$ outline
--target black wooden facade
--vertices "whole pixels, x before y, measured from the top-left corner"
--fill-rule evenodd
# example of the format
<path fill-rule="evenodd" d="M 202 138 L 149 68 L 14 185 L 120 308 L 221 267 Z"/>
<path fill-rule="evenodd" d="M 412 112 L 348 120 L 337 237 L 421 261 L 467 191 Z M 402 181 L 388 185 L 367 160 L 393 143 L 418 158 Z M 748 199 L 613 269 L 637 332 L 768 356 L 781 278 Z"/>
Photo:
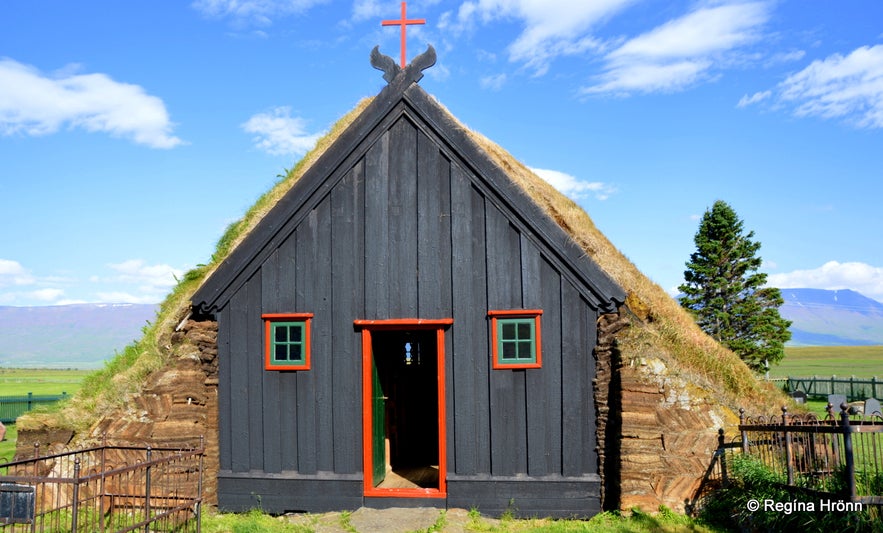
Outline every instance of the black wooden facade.
<path fill-rule="evenodd" d="M 469 137 L 442 108 L 417 85 L 420 72 L 411 66 L 400 72 L 217 269 L 192 298 L 196 312 L 216 317 L 219 327 L 219 449 L 218 503 L 221 509 L 242 510 L 258 507 L 271 512 L 354 509 L 361 506 L 426 505 L 472 508 L 495 515 L 509 509 L 521 514 L 551 516 L 592 515 L 600 510 L 600 484 L 593 389 L 597 317 L 622 302 L 624 294 L 524 192 Z M 489 311 L 541 309 L 542 367 L 533 369 L 492 369 Z M 308 370 L 266 370 L 263 358 L 265 338 L 263 315 L 310 312 L 310 364 Z M 381 418 L 402 428 L 382 464 L 410 459 L 442 470 L 417 488 L 387 489 L 366 482 L 368 469 L 379 464 L 366 453 L 366 446 L 382 455 L 381 443 L 365 434 Z M 407 341 L 419 347 L 430 378 L 403 367 L 398 353 L 394 363 L 382 362 L 380 354 Z M 382 414 L 365 404 L 383 387 L 383 401 L 398 402 L 398 415 Z M 375 382 L 371 376 L 372 356 L 377 361 Z"/>

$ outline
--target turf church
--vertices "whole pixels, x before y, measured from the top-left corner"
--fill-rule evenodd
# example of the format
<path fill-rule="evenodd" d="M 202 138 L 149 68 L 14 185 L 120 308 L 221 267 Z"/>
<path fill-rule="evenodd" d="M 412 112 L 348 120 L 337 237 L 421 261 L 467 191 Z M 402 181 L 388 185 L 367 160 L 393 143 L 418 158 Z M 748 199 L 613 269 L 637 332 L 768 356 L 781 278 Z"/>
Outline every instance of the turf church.
<path fill-rule="evenodd" d="M 383 71 L 388 84 L 207 279 L 192 298 L 195 313 L 218 320 L 219 399 L 219 442 L 218 505 L 223 510 L 246 510 L 258 506 L 269 512 L 341 510 L 361 507 L 422 506 L 474 508 L 493 515 L 512 509 L 523 515 L 588 516 L 600 511 L 602 466 L 599 458 L 594 379 L 599 316 L 622 305 L 625 294 L 452 116 L 419 86 L 423 71 L 436 61 L 432 47 L 404 67 L 374 49 L 371 64 Z"/>

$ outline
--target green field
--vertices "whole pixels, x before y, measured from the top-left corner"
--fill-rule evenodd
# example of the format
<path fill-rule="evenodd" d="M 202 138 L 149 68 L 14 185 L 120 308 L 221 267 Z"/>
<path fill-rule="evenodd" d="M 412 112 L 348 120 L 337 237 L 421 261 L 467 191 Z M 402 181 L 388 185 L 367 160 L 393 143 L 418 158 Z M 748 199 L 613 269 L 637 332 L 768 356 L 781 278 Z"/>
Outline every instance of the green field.
<path fill-rule="evenodd" d="M 85 376 L 94 371 L 87 370 L 35 369 L 16 369 L 0 368 L 0 396 L 23 396 L 30 392 L 36 395 L 56 395 L 65 392 L 70 395 L 78 391 Z"/>
<path fill-rule="evenodd" d="M 35 395 L 59 395 L 64 392 L 71 396 L 78 391 L 84 378 L 93 371 L 86 370 L 32 369 L 18 369 L 0 368 L 0 396 L 26 396 L 29 392 Z M 0 442 L 0 463 L 11 459 L 14 454 L 15 447 L 16 429 L 14 424 L 7 424 L 7 430 L 6 439 Z"/>
<path fill-rule="evenodd" d="M 866 378 L 876 377 L 883 378 L 883 346 L 825 346 L 823 347 L 786 347 L 784 360 L 778 365 L 771 368 L 769 373 L 771 378 L 795 376 L 803 377 L 816 376 L 824 376 L 829 377 L 833 375 L 846 377 L 851 376 Z"/>

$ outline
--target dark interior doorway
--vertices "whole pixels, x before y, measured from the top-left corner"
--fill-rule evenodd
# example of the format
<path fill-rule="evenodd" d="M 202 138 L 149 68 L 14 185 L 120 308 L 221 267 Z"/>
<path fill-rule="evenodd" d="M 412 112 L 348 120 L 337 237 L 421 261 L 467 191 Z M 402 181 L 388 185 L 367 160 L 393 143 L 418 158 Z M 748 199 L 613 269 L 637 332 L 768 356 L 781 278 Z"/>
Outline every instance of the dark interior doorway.
<path fill-rule="evenodd" d="M 373 331 L 371 344 L 374 369 L 374 399 L 372 403 L 374 463 L 374 486 L 379 489 L 428 488 L 439 489 L 439 411 L 437 333 L 435 329 Z"/>

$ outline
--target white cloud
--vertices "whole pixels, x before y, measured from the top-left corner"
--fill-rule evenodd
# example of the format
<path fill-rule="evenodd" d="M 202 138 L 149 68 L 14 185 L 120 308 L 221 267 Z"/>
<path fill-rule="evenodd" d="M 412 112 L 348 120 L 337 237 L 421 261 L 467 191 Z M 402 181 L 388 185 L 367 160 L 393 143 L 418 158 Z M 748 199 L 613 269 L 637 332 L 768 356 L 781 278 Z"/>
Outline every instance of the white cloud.
<path fill-rule="evenodd" d="M 611 185 L 601 182 L 592 182 L 580 180 L 573 176 L 559 171 L 535 168 L 531 168 L 531 170 L 550 184 L 563 194 L 576 201 L 592 197 L 602 201 L 608 199 L 617 189 Z"/>
<path fill-rule="evenodd" d="M 823 60 L 816 60 L 802 70 L 789 76 L 777 86 L 780 101 L 794 105 L 793 113 L 799 117 L 814 116 L 827 119 L 842 118 L 859 127 L 883 128 L 883 44 L 870 47 L 866 46 L 858 48 L 846 56 L 835 54 Z"/>
<path fill-rule="evenodd" d="M 4 259 L 0 259 L 0 287 L 29 285 L 35 282 L 34 278 L 18 261 Z"/>
<path fill-rule="evenodd" d="M 0 290 L 0 303 L 12 305 L 65 305 L 75 303 L 155 303 L 161 301 L 184 274 L 183 270 L 163 264 L 149 264 L 140 258 L 106 265 L 109 270 L 98 275 L 84 276 L 93 287 L 88 291 L 78 279 L 69 277 L 49 276 L 34 276 L 18 262 L 0 259 Z M 69 295 L 72 291 L 78 294 Z"/>
<path fill-rule="evenodd" d="M 500 91 L 505 84 L 507 80 L 507 75 L 503 73 L 496 75 L 488 76 L 481 78 L 479 83 L 482 88 L 487 89 L 494 91 Z"/>
<path fill-rule="evenodd" d="M 357 21 L 361 21 L 373 19 L 380 19 L 386 12 L 385 8 L 390 4 L 383 4 L 378 0 L 355 0 L 353 4 L 353 20 Z"/>
<path fill-rule="evenodd" d="M 883 302 L 883 267 L 876 267 L 860 262 L 844 262 L 830 261 L 817 268 L 808 270 L 797 270 L 787 273 L 768 275 L 768 285 L 780 288 L 811 288 L 832 290 L 851 289 Z"/>
<path fill-rule="evenodd" d="M 236 24 L 244 24 L 271 25 L 274 18 L 302 13 L 317 5 L 328 2 L 326 0 L 196 0 L 190 6 L 204 15 L 215 18 L 229 18 Z"/>
<path fill-rule="evenodd" d="M 134 295 L 127 292 L 118 291 L 114 292 L 100 292 L 97 294 L 98 300 L 89 303 L 121 303 L 144 304 L 151 304 L 156 303 L 162 299 L 162 295 L 158 296 L 155 294 L 148 294 Z"/>
<path fill-rule="evenodd" d="M 45 288 L 47 289 L 42 289 L 31 292 L 29 296 L 37 300 L 48 302 L 54 302 L 58 300 L 64 295 L 64 290 L 55 288 Z"/>
<path fill-rule="evenodd" d="M 131 259 L 119 263 L 106 265 L 116 274 L 105 277 L 94 277 L 90 279 L 102 287 L 96 291 L 97 297 L 90 300 L 107 303 L 155 303 L 162 300 L 183 275 L 183 270 L 163 264 L 150 265 L 140 259 Z"/>
<path fill-rule="evenodd" d="M 644 34 L 631 39 L 605 56 L 605 66 L 597 84 L 582 89 L 585 94 L 672 91 L 682 90 L 702 79 L 711 77 L 711 70 L 727 66 L 740 48 L 759 40 L 761 28 L 769 19 L 768 6 L 761 2 L 734 3 L 702 8 L 670 21 Z"/>
<path fill-rule="evenodd" d="M 269 112 L 256 114 L 243 124 L 242 128 L 248 133 L 255 134 L 254 141 L 256 147 L 273 155 L 303 155 L 315 145 L 323 133 L 314 133 L 310 134 L 305 131 L 306 121 L 301 118 L 291 116 L 291 109 L 287 107 L 277 107 Z"/>
<path fill-rule="evenodd" d="M 165 264 L 149 265 L 142 259 L 134 259 L 115 264 L 107 265 L 118 274 L 111 281 L 140 285 L 143 290 L 152 292 L 165 291 L 177 284 L 176 278 L 182 278 L 183 271 Z"/>
<path fill-rule="evenodd" d="M 749 96 L 747 94 L 742 97 L 737 104 L 737 108 L 742 108 L 763 101 L 767 99 L 772 95 L 771 91 L 761 91 Z"/>
<path fill-rule="evenodd" d="M 539 75 L 543 74 L 548 70 L 550 61 L 557 56 L 578 54 L 587 50 L 600 48 L 601 42 L 586 34 L 593 26 L 617 13 L 636 0 L 471 0 L 461 3 L 454 23 L 447 22 L 451 17 L 442 17 L 442 29 L 452 29 L 455 33 L 472 30 L 479 22 L 485 24 L 500 19 L 514 19 L 523 22 L 524 30 L 508 48 L 510 61 L 525 63 Z"/>
<path fill-rule="evenodd" d="M 162 100 L 145 92 L 141 86 L 116 81 L 105 74 L 77 74 L 69 70 L 54 77 L 45 76 L 36 69 L 4 57 L 0 62 L 0 133 L 7 135 L 17 134 L 40 135 L 55 133 L 64 125 L 93 132 L 104 132 L 155 148 L 171 148 L 183 142 L 172 134 L 173 126 Z"/>
<path fill-rule="evenodd" d="M 767 66 L 775 65 L 779 64 L 792 62 L 801 60 L 806 54 L 806 52 L 802 50 L 793 50 L 795 51 L 776 53 L 767 61 Z"/>

